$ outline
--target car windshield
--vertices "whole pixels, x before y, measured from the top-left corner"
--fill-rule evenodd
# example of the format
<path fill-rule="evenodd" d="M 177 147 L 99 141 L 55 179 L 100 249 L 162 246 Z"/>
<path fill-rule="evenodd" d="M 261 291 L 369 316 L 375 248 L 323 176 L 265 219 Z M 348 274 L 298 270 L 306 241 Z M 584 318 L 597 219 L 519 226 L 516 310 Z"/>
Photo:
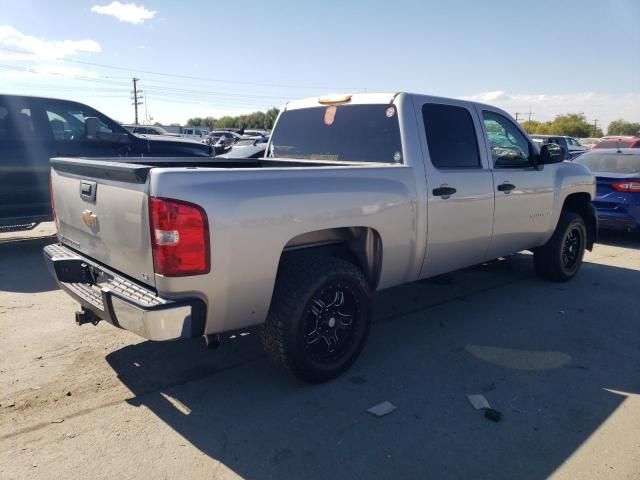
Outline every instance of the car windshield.
<path fill-rule="evenodd" d="M 273 134 L 269 153 L 271 157 L 317 160 L 392 163 L 402 163 L 402 150 L 397 112 L 395 106 L 387 104 L 368 104 L 366 105 L 345 105 L 307 108 L 285 111 L 280 116 Z"/>
<path fill-rule="evenodd" d="M 612 173 L 633 174 L 640 173 L 640 154 L 615 153 L 602 153 L 591 152 L 580 155 L 574 162 L 582 164 L 588 167 L 593 173 L 604 172 Z"/>

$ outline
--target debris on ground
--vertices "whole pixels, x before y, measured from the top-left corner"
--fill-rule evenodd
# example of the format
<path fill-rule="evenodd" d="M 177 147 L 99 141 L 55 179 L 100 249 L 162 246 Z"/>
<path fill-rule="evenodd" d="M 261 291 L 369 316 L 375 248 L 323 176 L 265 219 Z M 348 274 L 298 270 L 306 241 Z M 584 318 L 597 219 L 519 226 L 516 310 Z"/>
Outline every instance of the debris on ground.
<path fill-rule="evenodd" d="M 60 424 L 58 423 L 63 423 L 64 421 L 64 419 L 55 419 L 51 421 L 51 423 Z"/>
<path fill-rule="evenodd" d="M 495 422 L 499 422 L 502 416 L 501 412 L 491 408 L 485 410 L 484 416 L 488 419 Z"/>
<path fill-rule="evenodd" d="M 381 417 L 386 415 L 392 412 L 398 408 L 389 401 L 384 401 L 366 410 L 370 413 L 376 416 Z"/>
<path fill-rule="evenodd" d="M 71 396 L 72 395 L 71 391 L 67 391 L 66 394 L 66 396 Z"/>
<path fill-rule="evenodd" d="M 484 414 L 485 418 L 495 422 L 500 422 L 502 414 L 497 410 L 493 409 L 484 395 L 478 394 L 468 394 L 467 397 L 469 401 L 476 410 L 484 410 Z"/>
<path fill-rule="evenodd" d="M 485 396 L 480 394 L 471 394 L 466 396 L 469 401 L 476 410 L 487 409 L 491 408 Z"/>

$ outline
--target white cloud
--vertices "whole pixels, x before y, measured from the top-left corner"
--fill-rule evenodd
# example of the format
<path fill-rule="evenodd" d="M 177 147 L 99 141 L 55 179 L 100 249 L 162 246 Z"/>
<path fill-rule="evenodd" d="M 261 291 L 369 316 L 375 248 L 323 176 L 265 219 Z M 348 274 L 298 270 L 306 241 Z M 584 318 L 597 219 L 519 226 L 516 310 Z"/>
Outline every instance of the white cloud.
<path fill-rule="evenodd" d="M 514 116 L 516 112 L 520 113 L 519 118 L 525 118 L 530 107 L 534 114 L 531 119 L 542 121 L 552 120 L 557 114 L 572 113 L 584 113 L 588 121 L 593 122 L 594 119 L 598 119 L 599 124 L 605 128 L 613 120 L 621 118 L 631 121 L 640 121 L 640 93 L 612 94 L 606 94 L 590 92 L 559 95 L 535 94 L 511 94 L 504 91 L 490 91 L 462 98 L 469 100 L 495 105 L 507 111 Z"/>
<path fill-rule="evenodd" d="M 0 25 L 0 47 L 21 52 L 25 52 L 23 54 L 5 51 L 0 51 L 0 58 L 18 60 L 33 60 L 34 58 L 47 59 L 62 58 L 76 55 L 82 53 L 99 53 L 101 50 L 99 43 L 91 39 L 75 40 L 45 40 L 32 36 L 24 34 L 12 27 L 7 25 Z"/>
<path fill-rule="evenodd" d="M 132 3 L 126 4 L 121 3 L 118 1 L 113 1 L 112 3 L 102 6 L 96 5 L 91 8 L 91 11 L 100 14 L 109 15 L 115 17 L 120 21 L 135 24 L 143 23 L 146 20 L 152 19 L 157 12 L 148 10 L 143 6 L 138 6 Z"/>

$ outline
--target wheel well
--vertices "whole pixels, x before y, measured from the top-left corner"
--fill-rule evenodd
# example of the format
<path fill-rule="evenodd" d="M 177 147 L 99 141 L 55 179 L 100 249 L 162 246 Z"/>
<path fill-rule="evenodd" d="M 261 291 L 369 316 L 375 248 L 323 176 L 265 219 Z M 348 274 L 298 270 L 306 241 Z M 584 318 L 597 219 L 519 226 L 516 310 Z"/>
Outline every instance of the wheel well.
<path fill-rule="evenodd" d="M 590 251 L 597 239 L 597 217 L 589 193 L 575 193 L 568 196 L 565 200 L 563 206 L 562 211 L 571 211 L 581 215 L 585 223 L 587 231 L 587 247 Z"/>
<path fill-rule="evenodd" d="M 280 265 L 283 260 L 292 256 L 313 254 L 318 255 L 326 255 L 341 258 L 350 262 L 360 268 L 365 275 L 374 291 L 377 286 L 380 277 L 382 260 L 382 243 L 379 233 L 374 229 L 367 227 L 341 227 L 304 233 L 293 238 L 286 244 L 280 259 Z"/>

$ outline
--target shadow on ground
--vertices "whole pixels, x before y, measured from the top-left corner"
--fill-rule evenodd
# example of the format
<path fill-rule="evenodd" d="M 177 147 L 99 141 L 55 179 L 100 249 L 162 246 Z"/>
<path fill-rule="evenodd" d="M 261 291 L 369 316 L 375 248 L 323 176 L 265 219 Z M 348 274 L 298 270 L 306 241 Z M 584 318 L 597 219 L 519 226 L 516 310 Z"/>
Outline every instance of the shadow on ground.
<path fill-rule="evenodd" d="M 47 268 L 41 251 L 45 245 L 55 242 L 56 237 L 42 237 L 44 238 L 25 239 L 8 242 L 0 242 L 0 291 L 32 293 L 54 290 L 58 288 L 56 283 Z"/>
<path fill-rule="evenodd" d="M 517 255 L 506 260 L 381 292 L 376 299 L 376 321 L 366 349 L 354 367 L 337 381 L 317 386 L 304 385 L 271 367 L 261 353 L 254 334 L 212 352 L 196 346 L 196 341 L 165 344 L 146 342 L 110 353 L 106 359 L 135 397 L 130 403 L 145 406 L 199 449 L 245 478 L 423 478 L 432 475 L 438 478 L 543 478 L 549 476 L 579 448 L 627 398 L 603 389 L 639 393 L 638 357 L 640 332 L 636 318 L 640 307 L 637 271 L 586 263 L 577 279 L 567 284 L 546 283 L 534 277 L 529 255 Z M 503 415 L 501 423 L 492 423 L 470 407 L 465 394 L 482 392 Z M 374 418 L 364 410 L 386 399 L 396 404 L 399 410 L 383 418 Z M 612 315 L 611 305 L 625 305 Z"/>
<path fill-rule="evenodd" d="M 598 243 L 618 247 L 636 249 L 640 249 L 640 233 L 628 233 L 616 232 L 604 230 L 600 230 L 598 234 Z"/>

